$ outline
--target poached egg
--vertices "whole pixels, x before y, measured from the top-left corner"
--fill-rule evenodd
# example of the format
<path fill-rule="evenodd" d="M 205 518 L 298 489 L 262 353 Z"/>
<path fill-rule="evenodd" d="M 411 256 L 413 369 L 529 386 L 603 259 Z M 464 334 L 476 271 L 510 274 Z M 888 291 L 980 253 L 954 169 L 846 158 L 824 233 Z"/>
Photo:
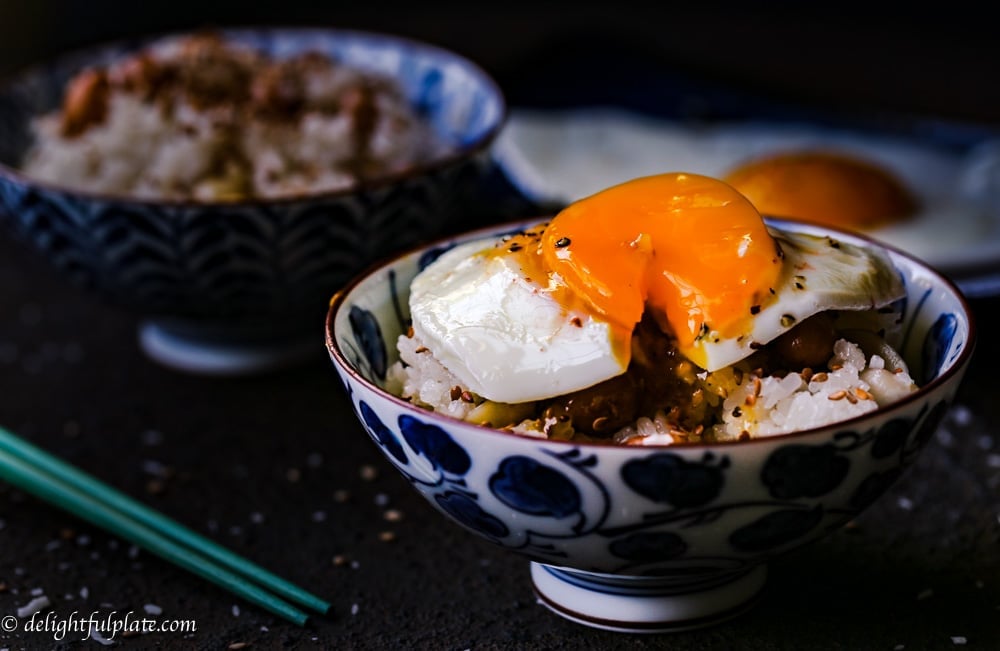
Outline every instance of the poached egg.
<path fill-rule="evenodd" d="M 631 332 L 648 310 L 686 358 L 708 372 L 736 363 L 814 314 L 829 310 L 865 310 L 887 306 L 905 294 L 901 281 L 886 253 L 874 247 L 861 247 L 829 237 L 786 232 L 767 225 L 750 201 L 728 184 L 710 177 L 686 173 L 669 173 L 632 179 L 570 204 L 549 222 L 504 238 L 472 241 L 454 247 L 429 265 L 412 281 L 409 301 L 413 331 L 443 365 L 471 391 L 491 401 L 514 403 L 542 400 L 583 389 L 624 373 L 631 358 Z"/>

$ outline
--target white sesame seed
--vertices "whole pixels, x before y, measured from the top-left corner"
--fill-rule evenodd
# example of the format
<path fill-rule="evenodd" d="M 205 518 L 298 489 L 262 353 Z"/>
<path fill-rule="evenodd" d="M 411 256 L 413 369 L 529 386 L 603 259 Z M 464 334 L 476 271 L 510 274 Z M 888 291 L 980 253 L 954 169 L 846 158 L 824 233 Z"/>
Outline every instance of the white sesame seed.
<path fill-rule="evenodd" d="M 103 637 L 97 628 L 90 628 L 90 638 L 104 646 L 109 646 L 114 644 L 113 640 Z"/>
<path fill-rule="evenodd" d="M 351 614 L 352 616 L 356 615 L 359 611 L 359 606 L 357 603 L 353 603 L 351 607 Z"/>
<path fill-rule="evenodd" d="M 29 617 L 49 607 L 52 604 L 46 596 L 42 595 L 32 599 L 25 605 L 17 609 L 17 614 L 18 618 L 22 618 Z"/>
<path fill-rule="evenodd" d="M 240 609 L 238 605 L 237 604 L 233 604 L 231 611 L 233 616 L 235 617 L 239 617 L 240 615 Z"/>
<path fill-rule="evenodd" d="M 141 435 L 141 441 L 143 445 L 151 447 L 160 445 L 163 441 L 163 434 L 157 430 L 151 429 L 144 431 Z"/>

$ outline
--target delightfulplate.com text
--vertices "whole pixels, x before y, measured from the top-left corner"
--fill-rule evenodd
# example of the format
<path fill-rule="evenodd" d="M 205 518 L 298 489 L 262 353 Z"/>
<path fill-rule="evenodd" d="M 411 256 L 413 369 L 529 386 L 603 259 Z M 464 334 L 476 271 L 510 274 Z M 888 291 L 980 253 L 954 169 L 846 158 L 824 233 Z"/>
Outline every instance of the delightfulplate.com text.
<path fill-rule="evenodd" d="M 122 613 L 115 611 L 104 613 L 97 611 L 86 614 L 75 611 L 65 615 L 52 611 L 35 613 L 27 617 L 17 617 L 13 615 L 7 615 L 0 618 L 0 630 L 7 633 L 19 631 L 48 634 L 56 641 L 68 639 L 84 640 L 98 637 L 111 640 L 117 636 L 156 633 L 192 633 L 197 630 L 196 621 L 189 620 L 154 619 L 145 614 L 138 615 L 133 611 Z"/>

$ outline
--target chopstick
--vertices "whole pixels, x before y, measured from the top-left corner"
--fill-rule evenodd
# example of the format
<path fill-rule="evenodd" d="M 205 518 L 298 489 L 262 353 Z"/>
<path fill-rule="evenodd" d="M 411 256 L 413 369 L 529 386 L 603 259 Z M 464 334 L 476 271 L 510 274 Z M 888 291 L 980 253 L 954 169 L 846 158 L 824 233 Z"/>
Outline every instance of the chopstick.
<path fill-rule="evenodd" d="M 330 609 L 329 603 L 227 549 L 48 453 L 0 427 L 0 478 L 42 499 L 127 540 L 302 627 L 309 617 L 298 605 L 325 615 Z"/>

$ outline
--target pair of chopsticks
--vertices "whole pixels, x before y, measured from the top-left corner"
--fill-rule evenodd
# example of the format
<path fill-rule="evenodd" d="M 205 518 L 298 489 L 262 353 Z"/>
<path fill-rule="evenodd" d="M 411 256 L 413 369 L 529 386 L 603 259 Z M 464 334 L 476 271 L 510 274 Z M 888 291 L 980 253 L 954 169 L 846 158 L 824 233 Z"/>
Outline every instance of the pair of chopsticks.
<path fill-rule="evenodd" d="M 125 539 L 285 619 L 301 626 L 307 622 L 308 616 L 303 607 L 321 614 L 329 612 L 330 604 L 135 500 L 0 427 L 0 478 L 76 516 Z"/>

